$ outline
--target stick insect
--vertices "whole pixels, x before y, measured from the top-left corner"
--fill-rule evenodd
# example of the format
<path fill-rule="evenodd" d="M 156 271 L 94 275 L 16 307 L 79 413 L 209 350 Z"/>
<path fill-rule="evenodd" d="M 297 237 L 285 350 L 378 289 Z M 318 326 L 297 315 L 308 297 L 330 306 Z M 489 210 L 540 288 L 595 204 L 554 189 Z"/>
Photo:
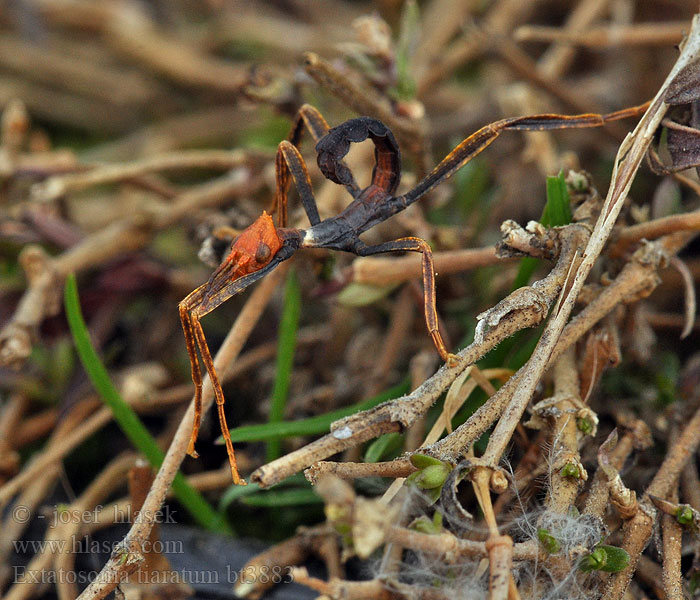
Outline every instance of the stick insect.
<path fill-rule="evenodd" d="M 547 114 L 503 119 L 483 127 L 464 140 L 412 189 L 401 195 L 394 195 L 400 181 L 401 168 L 399 147 L 391 131 L 381 121 L 368 117 L 353 118 L 331 129 L 320 113 L 310 105 L 303 105 L 295 117 L 288 139 L 279 144 L 276 156 L 276 201 L 277 227 L 266 211 L 233 241 L 230 252 L 208 280 L 180 302 L 179 310 L 195 387 L 194 422 L 187 453 L 196 458 L 195 444 L 201 422 L 203 381 L 197 351 L 198 349 L 214 390 L 221 429 L 225 441 L 233 482 L 237 484 L 245 484 L 238 471 L 224 411 L 224 396 L 202 328 L 200 319 L 265 275 L 301 248 L 327 248 L 365 256 L 389 252 L 408 251 L 421 253 L 425 319 L 428 331 L 441 358 L 449 364 L 456 358 L 447 349 L 439 330 L 436 307 L 434 269 L 431 248 L 423 239 L 409 236 L 375 245 L 367 245 L 358 236 L 406 208 L 451 176 L 507 130 L 531 131 L 597 127 L 609 122 L 640 115 L 647 104 L 603 115 L 587 114 L 569 116 Z M 354 200 L 344 210 L 334 217 L 321 220 L 313 194 L 310 178 L 299 148 L 305 128 L 314 140 L 318 166 L 326 178 L 346 188 Z M 352 144 L 371 139 L 375 147 L 375 164 L 369 186 L 360 189 L 344 159 Z M 307 230 L 287 227 L 287 197 L 291 181 L 293 181 L 310 224 Z"/>

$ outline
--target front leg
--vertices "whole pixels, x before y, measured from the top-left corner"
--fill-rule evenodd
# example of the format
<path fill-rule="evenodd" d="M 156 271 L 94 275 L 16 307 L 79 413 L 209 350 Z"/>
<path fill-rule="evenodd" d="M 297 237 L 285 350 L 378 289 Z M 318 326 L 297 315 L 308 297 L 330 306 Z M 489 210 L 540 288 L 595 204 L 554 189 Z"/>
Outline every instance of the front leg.
<path fill-rule="evenodd" d="M 197 439 L 201 422 L 202 410 L 202 380 L 201 369 L 198 357 L 192 317 L 193 302 L 201 296 L 204 286 L 200 286 L 179 303 L 179 313 L 186 343 L 187 352 L 190 360 L 191 372 L 191 376 L 195 387 L 194 408 L 193 426 L 188 446 L 187 453 L 194 458 L 198 458 L 198 454 L 195 449 L 195 443 Z"/>
<path fill-rule="evenodd" d="M 431 248 L 425 240 L 415 237 L 407 237 L 369 247 L 358 239 L 352 251 L 359 256 L 368 256 L 381 253 L 403 251 L 421 252 L 422 258 L 422 271 L 424 298 L 424 312 L 428 331 L 441 358 L 451 367 L 457 360 L 457 356 L 448 351 L 440 333 L 436 305 L 434 266 Z"/>
<path fill-rule="evenodd" d="M 200 321 L 199 309 L 208 284 L 204 284 L 187 296 L 179 305 L 179 312 L 191 365 L 191 372 L 195 389 L 193 426 L 187 451 L 190 456 L 197 458 L 198 454 L 195 449 L 195 444 L 201 423 L 202 409 L 202 393 L 203 383 L 197 351 L 198 348 L 207 371 L 215 395 L 219 420 L 223 437 L 225 441 L 230 468 L 234 484 L 244 485 L 245 481 L 239 476 L 235 454 L 224 412 L 224 396 L 204 334 Z"/>

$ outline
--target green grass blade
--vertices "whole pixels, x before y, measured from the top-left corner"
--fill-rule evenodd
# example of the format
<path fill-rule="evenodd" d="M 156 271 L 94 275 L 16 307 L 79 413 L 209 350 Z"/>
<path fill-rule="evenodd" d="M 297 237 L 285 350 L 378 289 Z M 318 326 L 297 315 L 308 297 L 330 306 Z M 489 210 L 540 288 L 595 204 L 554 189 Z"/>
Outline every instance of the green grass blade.
<path fill-rule="evenodd" d="M 301 290 L 296 272 L 292 269 L 288 273 L 285 289 L 284 305 L 281 319 L 277 353 L 276 372 L 269 418 L 269 423 L 278 423 L 282 422 L 286 405 L 296 345 L 296 338 L 301 308 Z M 270 439 L 267 445 L 267 457 L 268 463 L 280 456 L 280 439 Z"/>
<path fill-rule="evenodd" d="M 390 433 L 381 436 L 369 444 L 364 456 L 364 462 L 369 463 L 376 463 L 383 459 L 386 455 L 399 448 L 403 439 L 403 435 L 398 433 Z"/>
<path fill-rule="evenodd" d="M 245 496 L 241 500 L 245 505 L 260 507 L 283 507 L 297 505 L 318 504 L 324 501 L 311 489 L 298 488 L 294 489 L 265 492 L 249 496 Z"/>
<path fill-rule="evenodd" d="M 219 502 L 219 511 L 223 511 L 234 501 L 249 495 L 259 492 L 261 489 L 257 483 L 250 483 L 244 486 L 238 485 L 231 485 L 222 496 Z"/>
<path fill-rule="evenodd" d="M 533 257 L 527 256 L 520 259 L 519 269 L 513 284 L 512 289 L 515 290 L 527 285 L 531 279 L 533 274 L 539 264 L 539 260 Z"/>
<path fill-rule="evenodd" d="M 546 203 L 540 219 L 541 224 L 547 227 L 553 227 L 565 225 L 571 222 L 572 217 L 570 207 L 569 197 L 563 172 L 556 176 L 548 176 L 546 182 Z M 540 260 L 532 257 L 525 257 L 521 261 L 519 270 L 513 285 L 513 289 L 517 289 L 528 284 Z"/>
<path fill-rule="evenodd" d="M 164 454 L 132 408 L 126 403 L 112 383 L 108 373 L 93 346 L 81 311 L 75 275 L 71 274 L 67 277 L 64 292 L 65 309 L 70 329 L 79 357 L 88 376 L 104 402 L 111 410 L 115 420 L 131 443 L 143 454 L 154 467 L 159 467 L 163 463 Z M 196 490 L 189 485 L 182 475 L 178 473 L 172 485 L 176 497 L 200 525 L 216 532 L 227 527 L 216 512 Z"/>
<path fill-rule="evenodd" d="M 517 369 L 527 361 L 537 343 L 541 331 L 533 336 L 532 332 L 520 331 L 503 342 L 487 356 L 485 360 L 480 361 L 480 366 L 484 368 L 491 366 L 505 366 Z M 550 227 L 566 225 L 571 221 L 571 212 L 568 192 L 563 174 L 547 177 L 546 186 L 547 197 L 540 221 L 543 225 Z M 521 260 L 518 273 L 514 281 L 513 290 L 528 285 L 538 265 L 540 260 L 532 257 L 525 257 Z"/>
<path fill-rule="evenodd" d="M 230 430 L 231 440 L 235 442 L 264 441 L 287 438 L 285 437 L 312 435 L 327 433 L 332 422 L 354 413 L 371 408 L 385 401 L 396 398 L 409 391 L 409 383 L 405 381 L 365 401 L 324 414 L 293 422 L 283 422 L 244 426 Z"/>
<path fill-rule="evenodd" d="M 541 223 L 548 227 L 555 227 L 570 224 L 572 217 L 568 192 L 563 172 L 561 172 L 556 176 L 548 176 L 546 180 L 546 204 L 542 214 Z"/>
<path fill-rule="evenodd" d="M 252 483 L 246 486 L 231 485 L 223 494 L 219 503 L 219 511 L 225 511 L 231 503 L 237 500 L 241 500 L 251 495 L 256 496 L 264 495 L 270 493 L 271 490 L 278 491 L 282 489 L 298 489 L 301 487 L 309 489 L 309 484 L 303 474 L 298 473 L 289 477 L 268 489 L 262 489 L 257 483 Z"/>
<path fill-rule="evenodd" d="M 415 0 L 407 0 L 403 6 L 400 21 L 399 36 L 396 46 L 396 64 L 397 84 L 389 91 L 397 100 L 409 100 L 415 97 L 416 91 L 416 84 L 411 72 L 411 56 L 415 49 L 415 41 L 419 35 L 420 17 L 418 5 Z"/>

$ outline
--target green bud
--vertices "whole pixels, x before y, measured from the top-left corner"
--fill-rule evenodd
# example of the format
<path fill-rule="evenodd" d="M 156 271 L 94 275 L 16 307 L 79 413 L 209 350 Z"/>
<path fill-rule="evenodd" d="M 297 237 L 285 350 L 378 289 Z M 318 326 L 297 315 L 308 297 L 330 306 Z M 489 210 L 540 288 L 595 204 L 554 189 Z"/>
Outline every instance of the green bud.
<path fill-rule="evenodd" d="M 447 464 L 442 461 L 434 457 L 428 455 L 420 454 L 414 454 L 410 456 L 410 461 L 413 466 L 419 469 L 423 469 L 430 466 L 441 465 Z"/>
<path fill-rule="evenodd" d="M 414 521 L 409 528 L 426 534 L 438 534 L 442 532 L 442 513 L 436 511 L 431 521 L 426 516 L 422 516 Z"/>
<path fill-rule="evenodd" d="M 678 509 L 675 516 L 677 521 L 682 525 L 687 526 L 693 524 L 694 520 L 694 516 L 693 511 L 691 507 L 686 505 L 681 505 Z"/>
<path fill-rule="evenodd" d="M 451 470 L 448 465 L 441 463 L 442 464 L 428 466 L 410 475 L 407 479 L 419 488 L 424 490 L 439 489 L 442 487 Z"/>
<path fill-rule="evenodd" d="M 559 472 L 562 477 L 567 477 L 577 479 L 579 479 L 581 476 L 578 466 L 573 463 L 566 463 Z"/>
<path fill-rule="evenodd" d="M 418 532 L 426 534 L 431 534 L 435 533 L 433 529 L 432 521 L 430 521 L 426 516 L 421 516 L 412 523 L 409 528 Z"/>
<path fill-rule="evenodd" d="M 579 569 L 584 572 L 589 572 L 594 570 L 598 570 L 611 573 L 615 573 L 623 570 L 628 566 L 630 559 L 629 554 L 621 548 L 608 545 L 599 545 L 588 555 L 583 557 L 579 565 Z"/>
<path fill-rule="evenodd" d="M 589 572 L 602 569 L 605 564 L 608 556 L 602 548 L 595 548 L 591 553 L 583 557 L 582 558 L 579 564 L 579 570 L 585 572 Z"/>
<path fill-rule="evenodd" d="M 589 419 L 585 418 L 578 418 L 576 421 L 577 427 L 583 434 L 588 435 L 592 433 L 594 428 L 593 424 Z"/>
<path fill-rule="evenodd" d="M 537 536 L 539 541 L 545 550 L 550 554 L 556 553 L 560 550 L 561 546 L 560 542 L 547 530 L 543 528 L 539 528 L 537 531 Z"/>
<path fill-rule="evenodd" d="M 598 549 L 602 549 L 606 552 L 607 558 L 606 563 L 600 570 L 611 573 L 615 573 L 623 570 L 629 565 L 630 557 L 628 553 L 623 549 L 618 547 L 607 545 L 601 545 Z"/>

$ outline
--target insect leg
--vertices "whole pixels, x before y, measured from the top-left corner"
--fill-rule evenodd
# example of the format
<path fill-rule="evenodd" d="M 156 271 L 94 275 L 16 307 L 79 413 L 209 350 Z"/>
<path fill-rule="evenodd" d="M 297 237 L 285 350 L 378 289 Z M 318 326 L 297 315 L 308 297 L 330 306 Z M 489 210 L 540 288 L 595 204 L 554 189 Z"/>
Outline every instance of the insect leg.
<path fill-rule="evenodd" d="M 191 321 L 195 337 L 201 353 L 203 362 L 209 375 L 212 387 L 215 395 L 221 431 L 225 441 L 233 482 L 235 485 L 245 485 L 245 481 L 239 476 L 234 450 L 226 420 L 224 409 L 225 399 L 204 334 L 199 318 L 195 315 L 191 315 L 192 319 Z"/>
<path fill-rule="evenodd" d="M 314 107 L 308 104 L 305 104 L 301 106 L 296 115 L 291 129 L 287 139 L 296 146 L 299 146 L 303 132 L 304 126 L 308 129 L 316 144 L 319 140 L 326 135 L 330 128 L 321 113 Z"/>
<path fill-rule="evenodd" d="M 543 114 L 530 116 L 503 119 L 482 127 L 464 140 L 451 152 L 424 178 L 411 190 L 403 196 L 402 208 L 414 202 L 434 187 L 452 175 L 463 166 L 492 143 L 505 130 L 516 130 L 533 131 L 599 127 L 608 122 L 639 115 L 648 107 L 648 103 L 638 106 L 629 108 L 603 115 L 593 113 L 576 115 Z"/>
<path fill-rule="evenodd" d="M 368 247 L 361 242 L 355 245 L 354 252 L 360 256 L 367 256 L 385 252 L 406 251 L 420 252 L 422 256 L 422 270 L 424 297 L 424 313 L 428 331 L 441 358 L 449 364 L 456 360 L 456 356 L 448 351 L 440 333 L 436 305 L 434 266 L 431 248 L 425 240 L 415 237 L 407 237 Z"/>
<path fill-rule="evenodd" d="M 194 334 L 192 310 L 193 306 L 192 300 L 197 299 L 201 294 L 203 286 L 200 286 L 185 298 L 179 305 L 179 312 L 191 368 L 191 376 L 195 387 L 194 410 L 193 426 L 187 452 L 192 457 L 197 458 L 198 454 L 195 449 L 195 443 L 198 436 L 201 421 L 202 409 L 202 378 L 199 361 L 197 353 L 197 345 Z"/>
<path fill-rule="evenodd" d="M 287 212 L 289 179 L 290 173 L 294 182 L 303 206 L 312 226 L 321 223 L 307 168 L 299 151 L 290 141 L 283 141 L 278 146 L 276 158 L 276 202 L 278 213 L 278 226 L 287 227 Z"/>
<path fill-rule="evenodd" d="M 293 237 L 288 237 L 286 244 L 266 266 L 257 271 L 231 281 L 229 277 L 231 271 L 224 268 L 230 265 L 225 262 L 205 284 L 201 285 L 179 303 L 179 312 L 191 365 L 192 378 L 195 388 L 193 427 L 187 453 L 196 458 L 197 454 L 194 447 L 201 422 L 202 408 L 202 389 L 203 383 L 197 351 L 198 350 L 209 375 L 211 384 L 215 395 L 222 434 L 225 441 L 234 483 L 241 484 L 245 483 L 238 473 L 233 446 L 223 410 L 224 396 L 205 337 L 201 324 L 199 320 L 229 298 L 245 289 L 292 255 L 298 246 Z M 290 230 L 286 235 L 291 236 L 294 231 Z"/>

